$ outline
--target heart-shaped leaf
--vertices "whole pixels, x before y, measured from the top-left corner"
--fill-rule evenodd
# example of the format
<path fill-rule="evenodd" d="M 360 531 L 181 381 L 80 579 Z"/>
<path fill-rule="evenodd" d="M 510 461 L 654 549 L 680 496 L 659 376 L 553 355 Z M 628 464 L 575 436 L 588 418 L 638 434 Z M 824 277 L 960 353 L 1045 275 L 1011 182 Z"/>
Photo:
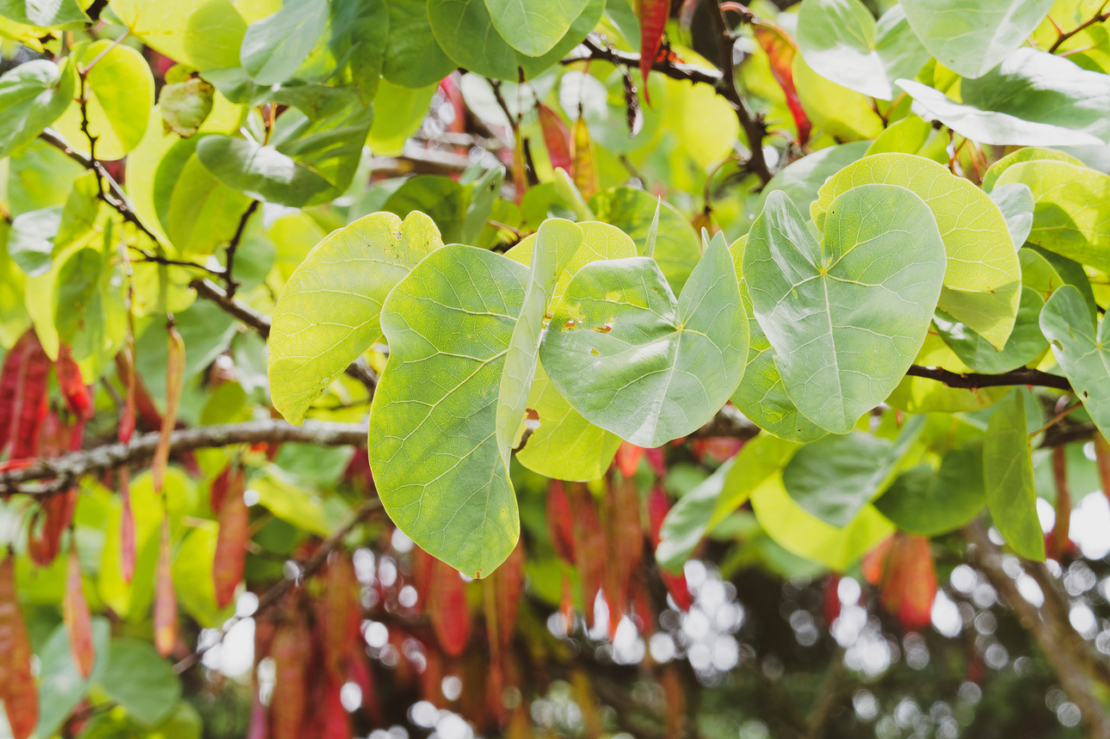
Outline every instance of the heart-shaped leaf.
<path fill-rule="evenodd" d="M 983 465 L 980 450 L 958 447 L 949 451 L 943 456 L 938 470 L 926 463 L 916 466 L 899 475 L 884 494 L 874 504 L 878 511 L 896 524 L 901 530 L 924 536 L 936 536 L 959 528 L 974 519 L 984 505 Z"/>
<path fill-rule="evenodd" d="M 1050 343 L 1057 361 L 1092 419 L 1105 436 L 1110 434 L 1110 331 L 1105 320 L 1096 325 L 1080 292 L 1069 284 L 1056 290 L 1046 303 L 1040 317 L 1040 327 Z"/>
<path fill-rule="evenodd" d="M 677 301 L 656 263 L 647 256 L 592 263 L 582 268 L 573 278 L 551 321 L 541 352 L 544 367 L 557 388 L 587 420 L 641 447 L 656 447 L 698 429 L 722 407 L 743 377 L 748 347 L 748 330 L 735 271 L 722 235 L 710 244 Z"/>
<path fill-rule="evenodd" d="M 954 176 L 944 166 L 919 156 L 892 153 L 866 157 L 840 171 L 822 186 L 818 200 L 810 207 L 813 220 L 818 229 L 824 229 L 833 200 L 846 190 L 866 184 L 883 183 L 907 188 L 923 199 L 933 213 L 947 253 L 947 261 L 940 307 L 988 339 L 994 346 L 1001 348 L 1012 330 L 1020 298 L 1020 268 L 1006 223 L 998 208 L 985 193 L 968 181 Z"/>
<path fill-rule="evenodd" d="M 808 419 L 834 433 L 848 433 L 859 417 L 883 401 L 901 380 L 923 342 L 940 292 L 945 262 L 944 247 L 930 209 L 911 191 L 889 185 L 862 185 L 837 196 L 825 220 L 825 242 L 818 244 L 795 205 L 781 192 L 772 193 L 749 233 L 742 269 L 756 318 L 776 352 L 776 361 L 788 396 Z"/>
<path fill-rule="evenodd" d="M 317 39 L 327 26 L 329 5 L 311 0 L 289 0 L 275 13 L 253 23 L 248 27 L 242 41 L 240 59 L 243 67 L 256 82 L 262 85 L 271 85 L 283 82 L 294 74 L 313 48 Z"/>
<path fill-rule="evenodd" d="M 574 21 L 587 5 L 588 0 L 484 0 L 495 28 L 517 50 L 528 56 L 537 57 L 549 52 L 566 33 Z"/>
<path fill-rule="evenodd" d="M 74 96 L 75 80 L 73 65 L 63 62 L 62 68 L 48 60 L 39 59 L 22 64 L 0 76 L 0 157 L 7 157 L 11 151 L 39 135 L 43 128 L 53 123 L 69 106 Z"/>
<path fill-rule="evenodd" d="M 519 536 L 517 505 L 509 473 L 510 455 L 525 416 L 527 398 L 536 365 L 544 315 L 558 275 L 581 243 L 581 230 L 573 223 L 552 219 L 540 226 L 530 269 L 497 253 L 454 244 L 432 252 L 392 289 L 382 309 L 381 322 L 391 354 L 375 394 L 370 415 L 369 458 L 382 503 L 394 522 L 425 551 L 475 578 L 487 575 L 511 554 Z"/>
<path fill-rule="evenodd" d="M 315 398 L 381 335 L 380 310 L 389 292 L 426 255 L 442 246 L 440 235 L 431 219 L 420 213 L 412 213 L 403 221 L 392 213 L 372 213 L 331 234 L 317 245 L 290 276 L 275 307 L 269 343 L 269 381 L 274 405 L 290 423 L 300 423 Z"/>

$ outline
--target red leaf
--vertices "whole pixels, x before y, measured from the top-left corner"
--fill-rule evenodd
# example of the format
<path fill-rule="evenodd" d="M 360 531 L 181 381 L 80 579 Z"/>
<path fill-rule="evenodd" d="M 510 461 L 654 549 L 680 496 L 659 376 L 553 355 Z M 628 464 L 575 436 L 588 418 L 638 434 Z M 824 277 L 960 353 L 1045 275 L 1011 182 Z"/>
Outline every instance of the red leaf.
<path fill-rule="evenodd" d="M 583 197 L 588 200 L 598 190 L 598 183 L 591 140 L 587 124 L 583 116 L 578 116 L 573 125 L 573 165 L 572 169 L 573 181 Z"/>
<path fill-rule="evenodd" d="M 126 583 L 131 583 L 133 578 L 136 564 L 136 531 L 130 493 L 130 471 L 127 465 L 123 465 L 119 471 L 120 492 L 122 505 L 120 530 L 121 544 L 121 573 Z"/>
<path fill-rule="evenodd" d="M 919 629 L 930 623 L 932 606 L 937 592 L 937 578 L 929 537 L 906 534 L 899 532 L 868 554 L 861 566 L 866 579 L 874 585 L 879 585 L 883 608 L 898 618 L 904 629 L 910 631 Z"/>
<path fill-rule="evenodd" d="M 319 733 L 312 735 L 321 739 L 351 739 L 351 730 L 349 718 L 340 698 L 340 690 L 343 683 L 330 676 L 324 678 L 321 704 L 318 708 Z"/>
<path fill-rule="evenodd" d="M 656 485 L 648 497 L 648 512 L 651 531 L 651 540 L 653 549 L 657 548 L 660 540 L 660 530 L 670 508 L 670 501 L 661 486 Z M 687 612 L 694 602 L 689 589 L 685 574 L 676 575 L 658 567 L 659 574 L 669 594 L 680 610 Z"/>
<path fill-rule="evenodd" d="M 722 463 L 735 456 L 743 445 L 743 440 L 729 437 L 707 437 L 693 440 L 691 447 L 694 453 L 700 461 L 704 461 L 707 456 L 718 463 Z"/>
<path fill-rule="evenodd" d="M 507 650 L 511 642 L 517 619 L 520 598 L 523 589 L 525 556 L 522 539 L 519 539 L 517 545 L 507 559 L 493 574 L 488 580 L 491 584 L 494 596 L 494 617 L 499 645 L 502 650 Z M 487 618 L 490 611 L 487 606 Z"/>
<path fill-rule="evenodd" d="M 560 558 L 572 565 L 575 561 L 575 547 L 573 519 L 568 498 L 563 481 L 551 480 L 549 484 L 547 503 L 547 523 L 553 549 Z"/>
<path fill-rule="evenodd" d="M 453 657 L 461 655 L 469 641 L 471 625 L 466 595 L 466 585 L 454 568 L 438 560 L 434 560 L 431 577 L 428 610 L 434 631 L 441 647 L 446 654 Z"/>
<path fill-rule="evenodd" d="M 243 578 L 245 563 L 246 547 L 249 537 L 249 512 L 243 496 L 244 490 L 244 471 L 239 467 L 230 477 L 226 499 L 219 511 L 218 521 L 219 525 L 213 569 L 213 576 L 216 603 L 219 608 L 224 608 L 234 600 L 236 590 Z"/>
<path fill-rule="evenodd" d="M 664 449 L 661 447 L 659 448 L 653 448 L 645 449 L 645 455 L 657 478 L 662 478 L 666 476 L 667 472 Z"/>
<path fill-rule="evenodd" d="M 838 590 L 840 578 L 838 574 L 831 572 L 827 576 L 824 586 L 823 595 L 823 614 L 826 626 L 830 628 L 834 621 L 839 617 L 841 609 L 841 603 Z"/>
<path fill-rule="evenodd" d="M 92 641 L 90 613 L 83 589 L 80 566 L 76 546 L 71 545 L 69 552 L 66 588 L 63 603 L 63 619 L 67 629 L 74 660 L 82 676 L 86 678 L 91 674 L 95 661 L 95 655 Z"/>
<path fill-rule="evenodd" d="M 645 98 L 650 106 L 650 97 L 648 91 L 648 74 L 654 61 L 658 54 L 662 41 L 671 6 L 670 0 L 640 0 L 639 9 L 639 15 L 641 30 L 640 55 L 640 66 L 643 82 Z"/>
<path fill-rule="evenodd" d="M 310 656 L 311 635 L 299 620 L 280 625 L 275 635 L 272 652 L 275 665 L 275 683 L 270 703 L 271 709 L 271 732 L 274 739 L 301 739 L 306 706 L 306 669 Z"/>
<path fill-rule="evenodd" d="M 0 565 L 0 698 L 4 703 L 12 735 L 16 739 L 28 739 L 38 722 L 38 695 L 32 671 L 32 650 L 24 619 L 18 605 L 13 556 L 9 555 Z"/>
<path fill-rule="evenodd" d="M 362 700 L 361 704 L 365 713 L 373 725 L 384 722 L 383 714 L 376 690 L 373 674 L 368 665 L 366 653 L 362 648 L 353 653 L 348 665 L 349 670 L 348 679 L 360 687 Z"/>
<path fill-rule="evenodd" d="M 28 553 L 33 561 L 40 566 L 46 566 L 53 562 L 60 550 L 62 536 L 70 524 L 76 504 L 77 492 L 72 488 L 51 496 L 45 501 L 34 517 L 28 539 Z M 43 520 L 41 528 L 35 533 L 35 526 L 41 514 Z"/>
<path fill-rule="evenodd" d="M 861 573 L 866 581 L 874 587 L 882 581 L 887 559 L 894 543 L 894 537 L 891 536 L 881 542 L 863 556 L 860 565 Z"/>
<path fill-rule="evenodd" d="M 633 579 L 632 588 L 632 596 L 634 612 L 639 622 L 636 627 L 645 638 L 653 634 L 655 630 L 655 615 L 646 586 L 641 577 Z"/>
<path fill-rule="evenodd" d="M 229 464 L 222 470 L 212 482 L 210 486 L 210 505 L 211 509 L 214 513 L 220 511 L 229 488 L 231 481 L 231 465 Z M 353 455 L 357 457 L 361 455 Z"/>
<path fill-rule="evenodd" d="M 605 567 L 605 558 L 598 554 L 606 551 L 605 537 L 592 496 L 583 483 L 572 483 L 575 516 L 573 529 L 575 541 L 575 551 L 583 553 L 578 567 L 582 585 L 585 612 L 587 625 L 592 627 L 597 594 L 603 586 Z"/>
<path fill-rule="evenodd" d="M 628 442 L 622 441 L 615 454 L 614 461 L 617 468 L 625 478 L 630 478 L 635 474 L 639 467 L 640 461 L 644 453 L 644 449 Z"/>
<path fill-rule="evenodd" d="M 784 92 L 786 103 L 794 119 L 798 134 L 798 144 L 803 145 L 807 142 L 811 131 L 811 124 L 802 107 L 793 80 L 792 67 L 797 48 L 795 43 L 784 30 L 772 23 L 756 19 L 752 24 L 755 38 L 768 56 L 772 74 Z"/>
<path fill-rule="evenodd" d="M 177 642 L 177 626 L 176 599 L 173 582 L 172 561 L 172 546 L 168 514 L 162 518 L 160 553 L 157 568 L 155 588 L 155 599 L 153 613 L 155 646 L 161 656 L 168 657 L 172 652 Z"/>
<path fill-rule="evenodd" d="M 268 739 L 269 735 L 268 714 L 266 706 L 261 701 L 257 686 L 253 693 L 252 706 L 249 725 L 246 739 Z"/>
<path fill-rule="evenodd" d="M 359 585 L 351 559 L 344 552 L 338 552 L 328 566 L 327 583 L 323 604 L 324 655 L 329 671 L 337 680 L 347 672 L 347 663 L 356 649 L 361 636 L 359 629 L 362 612 L 359 596 Z"/>
<path fill-rule="evenodd" d="M 92 400 L 77 363 L 73 358 L 71 350 L 67 345 L 61 343 L 55 369 L 58 383 L 70 411 L 79 419 L 88 420 L 94 415 Z"/>
<path fill-rule="evenodd" d="M 166 396 L 166 407 L 161 426 L 161 435 L 151 466 L 154 491 L 161 492 L 164 482 L 172 435 L 176 424 L 176 418 L 184 380 L 185 349 L 183 340 L 175 327 L 168 327 L 168 346 Z"/>
<path fill-rule="evenodd" d="M 641 523 L 640 502 L 635 482 L 627 478 L 617 483 L 610 483 L 605 499 L 603 515 L 605 521 L 607 552 L 605 567 L 606 581 L 605 588 L 609 605 L 610 637 L 615 635 L 619 622 L 627 609 L 631 577 L 642 561 L 644 542 L 644 534 Z"/>
<path fill-rule="evenodd" d="M 0 371 L 0 455 L 10 443 L 11 450 L 10 459 L 19 459 L 37 456 L 39 432 L 46 413 L 47 385 L 50 362 L 33 330 L 27 330 L 6 355 L 3 367 Z"/>
<path fill-rule="evenodd" d="M 552 169 L 561 168 L 571 174 L 573 162 L 570 149 L 570 135 L 567 126 L 556 112 L 540 102 L 537 107 L 539 120 Z"/>

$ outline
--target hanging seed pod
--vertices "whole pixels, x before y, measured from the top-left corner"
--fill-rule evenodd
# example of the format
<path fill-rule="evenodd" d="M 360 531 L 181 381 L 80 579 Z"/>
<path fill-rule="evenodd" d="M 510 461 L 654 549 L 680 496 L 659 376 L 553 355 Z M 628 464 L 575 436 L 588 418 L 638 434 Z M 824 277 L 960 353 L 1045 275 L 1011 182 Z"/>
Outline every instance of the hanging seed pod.
<path fill-rule="evenodd" d="M 80 565 L 76 546 L 71 544 L 68 557 L 66 588 L 63 603 L 63 619 L 69 635 L 71 649 L 75 662 L 81 675 L 86 679 L 92 672 L 95 661 L 95 656 L 91 630 L 91 617 L 83 589 Z"/>

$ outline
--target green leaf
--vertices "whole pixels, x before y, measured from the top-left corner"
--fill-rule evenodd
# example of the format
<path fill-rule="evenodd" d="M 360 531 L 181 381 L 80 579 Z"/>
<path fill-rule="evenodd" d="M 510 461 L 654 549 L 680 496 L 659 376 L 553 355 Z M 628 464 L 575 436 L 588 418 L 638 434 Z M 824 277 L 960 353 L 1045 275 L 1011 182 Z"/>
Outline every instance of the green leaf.
<path fill-rule="evenodd" d="M 381 80 L 376 100 L 377 108 L 389 110 L 389 115 L 380 115 L 375 117 L 366 143 L 375 155 L 389 156 L 402 153 L 406 142 L 412 134 L 418 130 L 427 113 L 432 99 L 438 87 L 438 83 L 433 83 L 426 87 L 413 89 L 392 84 L 389 80 Z"/>
<path fill-rule="evenodd" d="M 287 0 L 278 12 L 253 23 L 246 30 L 240 50 L 240 60 L 243 67 L 257 83 L 264 85 L 278 84 L 291 77 L 308 55 L 327 25 L 329 4 L 310 0 Z"/>
<path fill-rule="evenodd" d="M 185 343 L 186 348 L 185 365 L 185 378 L 190 378 L 205 370 L 221 354 L 226 350 L 237 331 L 236 320 L 223 311 L 221 307 L 209 301 L 198 301 L 186 310 L 175 314 L 176 326 Z M 164 322 L 153 321 L 139 337 L 136 350 L 136 368 L 146 387 L 153 397 L 160 402 L 165 395 L 165 383 L 168 346 Z"/>
<path fill-rule="evenodd" d="M 271 466 L 264 475 L 251 480 L 251 487 L 259 493 L 259 504 L 268 510 L 276 517 L 306 531 L 325 537 L 331 534 L 333 527 L 329 521 L 320 500 L 310 491 L 299 487 L 281 469 Z"/>
<path fill-rule="evenodd" d="M 519 536 L 517 505 L 509 474 L 509 458 L 524 418 L 526 402 L 536 364 L 543 319 L 559 273 L 581 243 L 581 231 L 571 222 L 551 220 L 540 226 L 530 270 L 499 254 L 455 244 L 433 251 L 393 288 L 382 309 L 381 323 L 391 350 L 387 366 L 375 393 L 370 416 L 369 457 L 383 505 L 396 524 L 425 551 L 473 577 L 488 575 L 512 552 Z M 426 382 L 429 376 L 443 378 L 437 383 Z"/>
<path fill-rule="evenodd" d="M 498 165 L 487 171 L 474 183 L 466 210 L 465 217 L 461 231 L 461 242 L 470 245 L 477 245 L 482 232 L 486 228 L 494 206 L 500 195 L 505 172 L 503 165 Z"/>
<path fill-rule="evenodd" d="M 982 454 L 975 449 L 961 448 L 945 452 L 938 470 L 927 464 L 922 464 L 904 472 L 896 478 L 889 488 L 874 504 L 877 510 L 897 525 L 899 529 L 922 536 L 937 536 L 960 528 L 974 519 L 983 508 L 985 500 Z"/>
<path fill-rule="evenodd" d="M 90 171 L 76 178 L 66 202 L 55 240 L 56 250 L 62 249 L 74 243 L 92 231 L 100 211 L 99 204 L 96 174 Z"/>
<path fill-rule="evenodd" d="M 802 212 L 808 212 L 813 202 L 817 200 L 819 191 L 824 182 L 845 167 L 859 159 L 870 151 L 868 142 L 861 141 L 822 149 L 789 164 L 774 175 L 762 192 L 759 200 L 751 211 L 760 213 L 770 193 L 779 190 L 785 192 Z"/>
<path fill-rule="evenodd" d="M 1110 271 L 1110 176 L 1063 161 L 1037 160 L 1012 165 L 1004 170 L 996 182 L 995 188 L 1011 184 L 1024 184 L 1031 190 L 1035 201 L 1033 226 L 1028 237 L 1029 242 L 1061 255 L 1104 271 Z"/>
<path fill-rule="evenodd" d="M 877 25 L 870 11 L 858 0 L 804 0 L 798 13 L 797 38 L 799 50 L 809 66 L 833 82 L 866 95 L 888 101 L 893 97 L 891 82 L 896 78 L 914 76 L 930 56 L 911 31 L 900 6 L 896 6 L 884 14 Z"/>
<path fill-rule="evenodd" d="M 588 0 L 484 0 L 495 28 L 517 50 L 529 56 L 540 56 L 550 51 L 567 32 L 573 22 L 587 5 Z"/>
<path fill-rule="evenodd" d="M 968 327 L 939 311 L 933 320 L 940 335 L 970 371 L 990 374 L 1001 374 L 1031 363 L 1045 351 L 1047 343 L 1039 327 L 1039 317 L 1045 301 L 1033 288 L 1023 287 L 1021 301 L 1014 329 L 1002 351 L 998 351 L 988 342 Z"/>
<path fill-rule="evenodd" d="M 502 80 L 517 81 L 517 57 L 513 49 L 504 39 L 495 27 L 485 0 L 428 0 L 427 7 L 432 33 L 439 45 L 455 64 L 482 76 Z"/>
<path fill-rule="evenodd" d="M 438 228 L 445 243 L 458 243 L 462 238 L 463 227 L 466 220 L 467 202 L 466 191 L 463 187 L 448 177 L 436 175 L 418 175 L 407 180 L 385 202 L 381 209 L 406 219 L 413 212 L 423 213 L 430 217 Z"/>
<path fill-rule="evenodd" d="M 92 620 L 92 639 L 94 652 L 97 656 L 92 673 L 88 679 L 82 677 L 73 658 L 67 629 L 64 624 L 58 624 L 38 654 L 41 665 L 39 671 L 39 719 L 34 736 L 38 739 L 48 739 L 54 736 L 85 696 L 91 683 L 98 681 L 108 663 L 104 657 L 108 652 L 111 628 L 107 619 L 95 616 Z"/>
<path fill-rule="evenodd" d="M 741 382 L 748 345 L 748 328 L 734 269 L 722 235 L 711 243 L 677 301 L 655 262 L 643 256 L 588 264 L 575 275 L 551 321 L 541 354 L 546 372 L 568 401 L 589 421 L 641 447 L 658 447 L 672 439 L 689 434 L 711 419 Z"/>
<path fill-rule="evenodd" d="M 1056 359 L 1091 418 L 1104 434 L 1110 433 L 1110 334 L 1105 319 L 1096 325 L 1080 292 L 1069 284 L 1056 290 L 1045 304 L 1040 320 L 1040 327 L 1049 341 Z"/>
<path fill-rule="evenodd" d="M 951 388 L 932 379 L 906 376 L 886 400 L 891 407 L 910 413 L 950 413 L 979 411 L 991 406 L 1010 391 L 1006 387 L 971 389 Z M 970 371 L 938 334 L 930 331 L 914 363 L 925 367 L 939 367 L 960 374 Z"/>
<path fill-rule="evenodd" d="M 982 187 L 985 192 L 991 192 L 998 179 L 1006 169 L 1013 165 L 1029 161 L 1049 160 L 1066 162 L 1081 167 L 1086 166 L 1082 161 L 1060 151 L 1035 147 L 1025 147 L 1017 150 L 1003 157 L 989 167 L 983 177 Z"/>
<path fill-rule="evenodd" d="M 886 128 L 867 148 L 866 155 L 870 155 L 886 153 L 898 153 L 917 154 L 925 144 L 934 130 L 930 124 L 912 113 Z M 805 156 L 801 161 L 810 158 Z"/>
<path fill-rule="evenodd" d="M 516 51 L 517 65 L 524 71 L 525 80 L 534 80 L 547 70 L 556 65 L 582 42 L 598 25 L 601 20 L 607 5 L 606 0 L 587 0 L 581 11 L 573 21 L 563 36 L 546 52 L 538 56 L 532 56 Z M 627 127 L 623 138 L 627 139 Z M 536 4 L 538 0 L 529 0 Z M 510 2 L 513 0 L 500 0 Z M 572 0 L 576 3 L 580 0 Z"/>
<path fill-rule="evenodd" d="M 198 521 L 188 532 L 175 553 L 172 570 L 175 590 L 179 607 L 203 628 L 220 628 L 236 612 L 234 603 L 223 609 L 218 608 L 215 601 L 215 589 L 212 574 L 216 551 L 216 543 L 219 527 L 215 521 Z M 304 526 L 303 521 L 298 524 Z"/>
<path fill-rule="evenodd" d="M 900 4 L 912 29 L 932 56 L 940 63 L 965 78 L 977 78 L 988 72 L 1022 44 L 1052 8 L 1053 0 L 903 0 Z"/>
<path fill-rule="evenodd" d="M 835 200 L 825 224 L 825 242 L 819 246 L 792 202 L 783 193 L 773 193 L 750 231 L 743 259 L 743 272 L 757 320 L 777 353 L 775 360 L 789 397 L 806 417 L 833 433 L 847 433 L 859 417 L 883 401 L 900 381 L 923 343 L 943 279 L 944 248 L 930 210 L 913 192 L 888 185 L 865 185 L 849 190 Z"/>
<path fill-rule="evenodd" d="M 409 88 L 420 88 L 436 84 L 455 69 L 455 65 L 439 45 L 432 33 L 428 12 L 428 0 L 388 0 L 390 34 L 385 52 L 383 72 L 386 79 L 396 85 Z"/>
<path fill-rule="evenodd" d="M 89 134 L 97 138 L 95 154 L 99 160 L 118 160 L 137 146 L 143 138 L 154 102 L 154 80 L 149 67 L 141 54 L 129 47 L 105 39 L 88 45 L 76 47 L 70 64 L 80 64 L 86 67 L 99 58 L 88 72 L 86 90 Z M 72 148 L 89 154 L 89 142 L 81 127 L 82 120 L 79 102 L 73 100 L 55 124 Z"/>
<path fill-rule="evenodd" d="M 978 79 L 964 79 L 959 87 L 962 102 L 955 102 L 936 89 L 908 79 L 899 80 L 898 84 L 913 98 L 923 117 L 939 120 L 960 134 L 975 141 L 997 145 L 1024 145 L 1033 146 L 1103 144 L 1110 138 L 1110 79 L 1103 73 L 1084 70 L 1068 59 L 1035 49 L 1022 48 L 1015 51 L 998 67 Z"/>
<path fill-rule="evenodd" d="M 46 274 L 53 265 L 52 256 L 54 248 L 54 242 L 61 220 L 62 208 L 54 207 L 20 214 L 13 219 L 7 246 L 8 253 L 13 262 L 28 276 L 34 277 Z"/>
<path fill-rule="evenodd" d="M 895 527 L 871 505 L 866 505 L 845 528 L 837 528 L 809 514 L 791 498 L 783 486 L 781 473 L 770 476 L 751 492 L 751 505 L 759 522 L 770 537 L 783 548 L 797 555 L 822 564 L 838 572 L 844 572 L 864 554 L 895 531 Z"/>
<path fill-rule="evenodd" d="M 289 422 L 299 424 L 317 396 L 381 335 L 380 309 L 390 291 L 426 255 L 444 244 L 429 217 L 415 211 L 403 221 L 392 213 L 375 213 L 334 232 L 319 243 L 288 279 L 275 308 L 269 343 L 268 371 L 273 404 Z"/>
<path fill-rule="evenodd" d="M 111 265 L 111 255 L 90 247 L 84 247 L 71 252 L 61 264 L 56 278 L 54 320 L 60 341 L 70 346 L 76 360 L 89 360 L 97 375 L 107 366 L 122 347 L 127 332 L 126 275 L 120 267 Z"/>
<path fill-rule="evenodd" d="M 240 48 L 247 25 L 230 0 L 160 0 L 154 3 L 147 0 L 110 0 L 110 6 L 131 33 L 149 46 L 179 62 L 186 63 L 200 70 L 235 67 L 240 64 Z"/>
<path fill-rule="evenodd" d="M 0 15 L 20 23 L 47 28 L 52 27 L 64 30 L 77 30 L 91 21 L 74 0 L 63 0 L 43 3 L 32 0 L 1 0 L 0 5 Z"/>
<path fill-rule="evenodd" d="M 545 476 L 557 479 L 583 481 L 599 479 L 608 468 L 620 443 L 619 437 L 591 423 L 575 410 L 550 380 L 541 363 L 537 368 L 527 406 L 535 412 L 539 426 L 532 433 L 523 449 L 517 452 L 517 458 L 525 467 Z M 582 245 L 559 275 L 547 310 L 551 313 L 559 305 L 572 277 L 583 267 L 591 262 L 635 257 L 637 249 L 631 238 L 613 226 L 596 222 L 579 223 L 583 236 Z M 505 254 L 509 258 L 524 264 L 530 263 L 536 237 L 530 236 Z"/>
<path fill-rule="evenodd" d="M 924 416 L 915 416 L 904 425 L 894 442 L 864 432 L 854 431 L 842 436 L 829 436 L 801 447 L 782 471 L 783 484 L 792 499 L 810 514 L 838 528 L 846 527 L 869 502 L 873 501 L 889 484 L 906 454 L 919 435 L 926 420 Z"/>
<path fill-rule="evenodd" d="M 212 110 L 215 89 L 211 84 L 200 78 L 192 78 L 179 83 L 165 85 L 159 96 L 159 106 L 165 127 L 183 137 L 187 138 L 195 134 Z"/>
<path fill-rule="evenodd" d="M 589 200 L 589 208 L 598 220 L 614 225 L 631 237 L 642 252 L 658 206 L 659 208 L 659 226 L 655 251 L 653 256 L 674 294 L 681 294 L 688 279 L 699 262 L 701 250 L 697 234 L 680 212 L 668 203 L 660 201 L 643 190 L 627 187 L 616 187 L 596 194 Z"/>
<path fill-rule="evenodd" d="M 98 681 L 99 685 L 111 699 L 120 704 L 129 714 L 142 723 L 152 726 L 160 723 L 171 714 L 181 694 L 180 682 L 171 665 L 161 658 L 150 643 L 129 638 L 116 638 L 111 641 L 106 657 L 107 664 Z"/>
<path fill-rule="evenodd" d="M 76 74 L 72 64 L 63 62 L 62 68 L 48 60 L 39 59 L 20 64 L 0 77 L 0 158 L 6 157 L 14 149 L 38 136 L 46 126 L 51 125 L 69 106 L 74 96 Z"/>
<path fill-rule="evenodd" d="M 1030 189 L 1023 184 L 1016 183 L 997 188 L 990 193 L 991 200 L 997 205 L 1005 220 L 1015 249 L 1019 249 L 1024 244 L 1030 233 L 1033 223 L 1035 202 Z"/>
<path fill-rule="evenodd" d="M 987 502 L 993 521 L 1004 538 L 1017 553 L 1029 559 L 1040 561 L 1045 560 L 1044 537 L 1037 513 L 1030 445 L 1023 394 L 1014 392 L 1008 402 L 1002 403 L 990 417 L 983 450 L 983 467 Z M 1072 292 L 1067 287 L 1061 291 Z"/>
<path fill-rule="evenodd" d="M 900 154 L 882 154 L 865 158 L 845 168 L 822 186 L 819 198 L 810 209 L 817 229 L 824 229 L 834 199 L 851 188 L 874 183 L 883 183 L 907 188 L 923 199 L 935 218 L 948 256 L 939 307 L 971 327 L 1000 349 L 1013 329 L 1020 298 L 1020 268 L 1011 238 L 1002 214 L 988 196 L 968 181 L 954 176 L 943 166 L 922 157 Z"/>

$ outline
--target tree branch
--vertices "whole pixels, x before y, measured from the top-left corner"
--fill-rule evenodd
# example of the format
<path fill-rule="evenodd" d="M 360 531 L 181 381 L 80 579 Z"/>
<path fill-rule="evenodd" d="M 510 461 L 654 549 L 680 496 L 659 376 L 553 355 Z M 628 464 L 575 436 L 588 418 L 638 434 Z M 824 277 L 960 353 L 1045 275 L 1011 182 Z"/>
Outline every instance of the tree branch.
<path fill-rule="evenodd" d="M 226 249 L 224 276 L 226 287 L 226 294 L 228 299 L 233 298 L 240 282 L 233 277 L 234 260 L 245 231 L 246 226 L 249 220 L 261 204 L 260 200 L 252 200 L 250 204 L 241 217 L 236 230 Z"/>
<path fill-rule="evenodd" d="M 1059 619 L 1051 609 L 1040 610 L 1025 600 L 1018 590 L 1016 582 L 1003 570 L 1001 550 L 990 539 L 980 523 L 976 522 L 964 528 L 961 533 L 969 545 L 969 556 L 984 573 L 995 589 L 1000 592 L 1023 626 L 1034 639 L 1071 699 L 1080 709 L 1089 739 L 1110 739 L 1110 717 L 1092 689 L 1091 680 L 1084 668 L 1082 658 L 1077 659 L 1070 647 L 1069 641 L 1059 636 L 1071 627 L 1067 620 L 1057 624 Z"/>
<path fill-rule="evenodd" d="M 1002 374 L 957 373 L 937 367 L 924 367 L 912 364 L 906 375 L 935 380 L 953 388 L 972 389 L 991 387 L 1027 385 L 1053 388 L 1071 392 L 1072 388 L 1070 382 L 1064 377 L 1033 369 L 1021 368 Z"/>
<path fill-rule="evenodd" d="M 71 453 L 56 458 L 40 459 L 27 467 L 0 472 L 0 495 L 6 496 L 16 493 L 47 495 L 71 486 L 82 476 L 147 461 L 154 455 L 161 433 L 152 432 L 133 438 L 129 444 L 117 443 Z M 347 446 L 364 447 L 367 442 L 366 426 L 355 424 L 308 421 L 302 426 L 295 426 L 283 420 L 263 420 L 176 430 L 171 437 L 170 453 L 179 453 L 204 448 L 222 447 L 243 443 L 267 442 L 272 443 L 293 442 L 331 446 Z M 37 480 L 50 480 L 45 484 L 32 488 L 20 488 L 21 484 Z"/>

